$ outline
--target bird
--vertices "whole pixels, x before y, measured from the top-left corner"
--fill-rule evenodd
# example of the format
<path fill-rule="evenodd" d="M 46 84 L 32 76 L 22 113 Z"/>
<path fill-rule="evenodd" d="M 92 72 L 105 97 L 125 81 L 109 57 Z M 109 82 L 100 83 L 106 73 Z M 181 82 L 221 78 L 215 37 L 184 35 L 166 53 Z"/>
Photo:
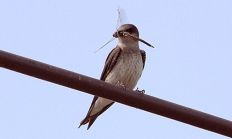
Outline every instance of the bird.
<path fill-rule="evenodd" d="M 106 59 L 105 63 L 100 79 L 101 80 L 111 84 L 123 87 L 124 89 L 133 90 L 142 74 L 143 69 L 144 69 L 146 58 L 146 54 L 144 50 L 140 50 L 139 45 L 139 41 L 143 42 L 149 46 L 154 48 L 153 46 L 143 40 L 139 38 L 139 32 L 136 26 L 132 24 L 122 24 L 113 35 L 113 37 L 118 38 L 118 43 L 116 47 L 111 51 Z M 79 128 L 83 125 L 84 125 L 88 123 L 87 131 L 88 130 L 97 118 L 100 115 L 104 112 L 111 106 L 114 104 L 114 101 L 104 98 L 98 96 L 94 96 L 88 112 L 86 116 L 80 123 Z"/>

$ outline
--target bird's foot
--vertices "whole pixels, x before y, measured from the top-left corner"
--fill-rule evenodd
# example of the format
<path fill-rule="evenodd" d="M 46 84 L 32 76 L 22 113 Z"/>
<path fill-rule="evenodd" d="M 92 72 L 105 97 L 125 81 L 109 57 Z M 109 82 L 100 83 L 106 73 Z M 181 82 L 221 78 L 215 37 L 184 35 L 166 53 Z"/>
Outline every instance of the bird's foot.
<path fill-rule="evenodd" d="M 122 83 L 119 81 L 118 81 L 116 85 L 121 87 L 126 90 L 126 86 Z"/>
<path fill-rule="evenodd" d="M 135 91 L 139 92 L 141 95 L 145 94 L 145 90 L 139 90 L 137 86 L 137 89 Z"/>

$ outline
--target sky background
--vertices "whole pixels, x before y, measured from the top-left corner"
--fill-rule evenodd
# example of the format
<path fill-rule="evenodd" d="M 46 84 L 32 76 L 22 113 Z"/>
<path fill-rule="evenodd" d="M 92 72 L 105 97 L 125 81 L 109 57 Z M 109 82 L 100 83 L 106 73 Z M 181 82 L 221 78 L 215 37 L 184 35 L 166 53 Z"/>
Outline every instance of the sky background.
<path fill-rule="evenodd" d="M 208 113 L 225 119 L 232 120 L 232 44 L 232 0 L 197 0 L 193 1 L 177 0 L 170 1 L 164 0 L 146 1 L 140 2 L 119 0 L 113 1 L 80 1 L 69 0 L 65 1 L 57 0 L 39 0 L 35 1 L 27 0 L 0 0 L 0 49 L 6 51 L 69 70 L 88 76 L 99 79 L 108 53 L 118 44 L 116 39 L 96 53 L 93 53 L 108 41 L 116 30 L 118 5 L 124 10 L 129 22 L 137 26 L 140 32 L 140 37 L 153 45 L 154 49 L 140 43 L 140 48 L 146 51 L 147 55 L 146 65 L 142 76 L 137 85 L 140 89 L 145 89 L 147 94 L 175 103 Z M 227 137 L 163 117 L 124 105 L 116 103 L 98 118 L 89 130 L 86 130 L 87 126 L 78 127 L 81 120 L 85 117 L 91 103 L 93 96 L 88 94 L 18 73 L 0 67 L 0 139 L 49 139 L 54 138 L 58 139 L 99 138 L 110 138 L 114 139 L 125 138 L 194 139 L 198 138 L 223 139 Z"/>

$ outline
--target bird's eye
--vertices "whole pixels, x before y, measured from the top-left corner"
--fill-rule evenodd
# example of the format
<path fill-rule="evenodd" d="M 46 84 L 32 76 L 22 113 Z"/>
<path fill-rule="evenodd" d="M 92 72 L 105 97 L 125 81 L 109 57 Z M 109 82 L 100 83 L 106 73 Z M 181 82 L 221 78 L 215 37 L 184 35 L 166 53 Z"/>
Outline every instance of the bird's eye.
<path fill-rule="evenodd" d="M 130 28 L 125 31 L 131 34 L 133 32 L 131 28 Z"/>
<path fill-rule="evenodd" d="M 118 33 L 120 36 L 124 36 L 123 31 L 118 31 Z"/>

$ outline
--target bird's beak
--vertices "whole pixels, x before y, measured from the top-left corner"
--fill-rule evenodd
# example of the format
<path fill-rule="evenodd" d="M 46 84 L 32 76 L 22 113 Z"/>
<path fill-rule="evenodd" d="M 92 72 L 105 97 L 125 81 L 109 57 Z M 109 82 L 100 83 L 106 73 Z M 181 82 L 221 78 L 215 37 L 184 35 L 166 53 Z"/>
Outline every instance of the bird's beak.
<path fill-rule="evenodd" d="M 118 35 L 116 31 L 113 35 L 113 37 L 118 38 Z"/>
<path fill-rule="evenodd" d="M 129 36 L 147 45 L 153 48 L 155 48 L 153 46 L 142 39 L 139 38 L 130 34 L 131 33 L 120 31 L 118 31 L 114 33 L 113 36 L 113 37 L 118 38 L 118 36 Z"/>

